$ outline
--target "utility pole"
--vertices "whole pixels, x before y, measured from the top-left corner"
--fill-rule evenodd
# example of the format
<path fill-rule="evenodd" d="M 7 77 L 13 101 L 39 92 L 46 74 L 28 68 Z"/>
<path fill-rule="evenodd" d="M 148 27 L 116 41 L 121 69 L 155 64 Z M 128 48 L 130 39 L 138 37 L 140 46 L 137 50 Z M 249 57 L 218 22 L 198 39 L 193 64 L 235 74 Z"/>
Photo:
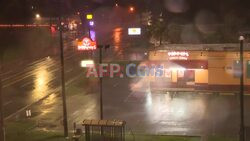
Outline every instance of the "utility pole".
<path fill-rule="evenodd" d="M 59 31 L 60 29 L 60 52 L 61 68 L 61 91 L 63 106 L 63 118 L 64 132 L 64 136 L 67 137 L 68 137 L 68 130 L 67 115 L 66 99 L 65 90 L 65 79 L 64 74 L 65 76 L 64 69 L 64 50 L 63 43 L 62 30 L 61 19 L 61 15 L 59 18 L 60 27 Z"/>
<path fill-rule="evenodd" d="M 243 68 L 244 64 L 243 59 L 244 54 L 243 53 L 243 49 L 244 37 L 242 36 L 241 35 L 239 39 L 240 41 L 240 65 L 241 69 L 240 80 L 240 141 L 245 141 L 245 134 L 244 119 L 244 66 Z"/>
<path fill-rule="evenodd" d="M 1 74 L 0 75 L 0 139 L 1 141 L 5 141 L 5 132 L 4 123 L 3 108 L 3 102 L 2 87 L 2 78 Z M 3 61 L 2 63 L 3 58 L 2 55 L 3 55 L 1 52 L 0 57 L 0 73 L 3 73 L 2 72 L 2 71 Z"/>
<path fill-rule="evenodd" d="M 60 46 L 60 52 L 61 68 L 61 93 L 62 97 L 63 111 L 63 119 L 64 131 L 64 135 L 67 139 L 68 135 L 68 128 L 67 111 L 66 103 L 65 86 L 65 81 L 64 64 L 64 53 L 63 40 L 62 29 L 63 31 L 61 18 L 62 16 L 62 0 L 59 0 L 59 29 Z"/>
<path fill-rule="evenodd" d="M 100 119 L 103 120 L 103 90 L 102 83 L 103 79 L 102 76 L 98 76 L 100 77 Z M 102 63 L 102 50 L 103 46 L 101 44 L 99 47 L 99 65 L 103 64 Z"/>

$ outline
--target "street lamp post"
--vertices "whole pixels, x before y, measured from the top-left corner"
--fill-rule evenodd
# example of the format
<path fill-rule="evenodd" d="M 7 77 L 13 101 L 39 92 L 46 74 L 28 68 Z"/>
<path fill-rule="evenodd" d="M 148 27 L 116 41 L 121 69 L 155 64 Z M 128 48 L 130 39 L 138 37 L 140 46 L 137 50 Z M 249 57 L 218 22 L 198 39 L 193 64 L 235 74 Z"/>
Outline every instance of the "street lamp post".
<path fill-rule="evenodd" d="M 103 78 L 102 77 L 104 76 L 99 76 L 100 78 L 100 119 L 103 120 Z M 106 49 L 110 48 L 110 45 L 98 45 L 99 51 L 99 65 L 102 65 L 102 60 L 103 56 L 102 58 L 103 53 L 102 55 L 103 49 L 103 47 L 106 51 Z"/>
<path fill-rule="evenodd" d="M 41 18 L 40 14 L 36 14 L 36 19 L 40 19 Z"/>
<path fill-rule="evenodd" d="M 62 35 L 63 30 L 61 18 L 62 18 L 62 1 L 60 0 L 58 1 L 59 7 L 59 32 L 60 48 L 60 52 L 61 68 L 61 93 L 62 97 L 63 111 L 63 119 L 64 133 L 64 137 L 67 138 L 68 138 L 68 127 L 67 110 L 66 102 L 65 87 L 65 80 L 64 63 L 64 55 L 63 38 L 63 33 Z"/>
<path fill-rule="evenodd" d="M 64 69 L 64 51 L 63 42 L 62 31 L 61 16 L 59 16 L 59 24 L 60 24 L 59 26 L 60 30 L 59 28 L 60 46 L 60 52 L 61 68 L 61 92 L 62 96 L 63 108 L 63 118 L 64 132 L 64 136 L 67 137 L 68 137 L 68 129 L 67 114 L 66 100 L 65 89 L 65 79 L 64 74 L 65 76 Z"/>
<path fill-rule="evenodd" d="M 100 119 L 103 120 L 103 93 L 102 80 L 103 80 L 102 76 L 98 76 L 100 77 Z M 97 47 L 99 47 L 99 65 L 103 64 L 102 63 L 102 50 L 103 46 L 101 45 Z"/>
<path fill-rule="evenodd" d="M 245 141 L 245 134 L 244 119 L 244 69 L 243 65 L 244 67 L 243 56 L 243 47 L 244 37 L 242 36 L 239 37 L 240 43 L 240 64 L 241 68 L 240 81 L 240 141 Z"/>
<path fill-rule="evenodd" d="M 3 102 L 2 87 L 2 77 L 0 73 L 0 139 L 1 141 L 5 141 L 5 136 L 4 123 L 3 108 Z M 2 59 L 2 54 L 0 54 L 0 72 L 2 72 L 2 64 L 3 66 Z"/>

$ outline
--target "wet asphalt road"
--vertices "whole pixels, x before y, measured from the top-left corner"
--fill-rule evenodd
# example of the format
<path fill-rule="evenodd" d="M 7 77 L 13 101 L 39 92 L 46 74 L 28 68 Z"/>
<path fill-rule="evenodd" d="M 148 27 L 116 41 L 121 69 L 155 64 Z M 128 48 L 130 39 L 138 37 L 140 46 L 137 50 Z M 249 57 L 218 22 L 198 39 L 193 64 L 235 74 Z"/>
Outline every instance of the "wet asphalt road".
<path fill-rule="evenodd" d="M 139 133 L 191 135 L 226 135 L 237 136 L 239 128 L 239 110 L 238 97 L 235 95 L 225 95 L 199 94 L 194 92 L 186 93 L 181 93 L 173 95 L 166 93 L 151 93 L 148 81 L 142 78 L 135 78 L 131 79 L 127 78 L 106 78 L 103 80 L 104 100 L 104 119 L 121 119 L 127 122 L 127 129 Z M 25 109 L 32 109 L 32 117 L 29 119 L 37 121 L 37 127 L 49 130 L 62 130 L 62 107 L 60 93 L 60 63 L 59 58 L 52 57 L 38 60 L 19 69 L 15 69 L 7 71 L 3 74 L 4 94 L 4 105 L 5 117 L 12 117 L 12 119 L 20 119 L 25 118 Z M 84 86 L 73 83 L 80 80 L 87 80 L 79 64 L 82 59 L 91 57 L 88 53 L 80 53 L 71 48 L 65 51 L 65 68 L 67 84 L 67 101 L 69 125 L 72 130 L 73 122 L 80 123 L 85 119 L 99 119 L 99 98 L 98 79 L 93 79 L 93 83 L 84 83 Z M 112 48 L 104 53 L 105 61 L 130 60 L 139 60 L 144 58 L 144 50 L 139 49 L 138 54 L 131 50 L 135 45 L 126 34 L 126 30 L 121 28 L 115 28 L 104 37 L 111 37 L 102 42 L 111 42 Z M 71 86 L 80 87 L 82 91 L 75 93 L 69 91 Z M 246 110 L 246 122 L 249 126 L 250 113 L 249 110 Z M 249 96 L 246 97 L 246 109 L 250 106 Z M 29 107 L 26 106 L 38 101 L 39 102 Z M 48 95 L 48 97 L 41 101 L 38 100 Z M 98 51 L 92 57 L 98 57 Z M 71 43 L 65 45 L 71 47 Z M 15 113 L 21 109 L 20 113 Z"/>
<path fill-rule="evenodd" d="M 60 85 L 60 62 L 59 57 L 55 56 L 50 57 L 46 56 L 46 57 L 40 59 L 26 64 L 25 65 L 13 66 L 4 71 L 2 75 L 4 106 L 4 114 L 5 118 L 11 117 L 18 111 L 48 95 L 52 93 L 57 92 Z M 66 80 L 70 80 L 80 74 L 80 69 L 74 69 L 74 67 L 79 66 L 79 61 L 75 61 L 79 58 L 79 56 L 72 48 L 68 48 L 70 49 L 65 50 L 65 62 L 67 66 L 65 70 Z M 72 46 L 72 42 L 65 42 L 65 45 Z"/>

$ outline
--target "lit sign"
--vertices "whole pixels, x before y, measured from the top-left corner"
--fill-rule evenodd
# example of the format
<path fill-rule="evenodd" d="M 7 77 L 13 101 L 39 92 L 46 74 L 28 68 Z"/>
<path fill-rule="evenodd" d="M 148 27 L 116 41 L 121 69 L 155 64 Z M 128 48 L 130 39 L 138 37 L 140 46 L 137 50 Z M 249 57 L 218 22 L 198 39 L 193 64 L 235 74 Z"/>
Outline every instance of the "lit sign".
<path fill-rule="evenodd" d="M 89 21 L 89 25 L 92 26 L 94 26 L 94 21 Z"/>
<path fill-rule="evenodd" d="M 86 19 L 91 20 L 93 19 L 93 15 L 91 14 L 87 14 L 86 17 Z"/>
<path fill-rule="evenodd" d="M 78 42 L 78 50 L 96 50 L 97 46 L 96 48 L 96 42 L 91 40 L 91 39 L 86 37 L 84 38 L 83 39 L 83 40 Z"/>
<path fill-rule="evenodd" d="M 91 37 L 92 41 L 96 41 L 96 35 L 95 31 L 91 30 L 90 31 L 90 39 Z"/>
<path fill-rule="evenodd" d="M 81 62 L 81 67 L 86 68 L 94 67 L 94 61 L 92 60 L 84 60 L 82 61 Z"/>
<path fill-rule="evenodd" d="M 128 35 L 141 35 L 141 28 L 128 28 Z"/>
<path fill-rule="evenodd" d="M 168 56 L 170 60 L 187 60 L 189 56 L 189 53 L 185 51 L 170 51 L 172 52 L 168 52 Z"/>

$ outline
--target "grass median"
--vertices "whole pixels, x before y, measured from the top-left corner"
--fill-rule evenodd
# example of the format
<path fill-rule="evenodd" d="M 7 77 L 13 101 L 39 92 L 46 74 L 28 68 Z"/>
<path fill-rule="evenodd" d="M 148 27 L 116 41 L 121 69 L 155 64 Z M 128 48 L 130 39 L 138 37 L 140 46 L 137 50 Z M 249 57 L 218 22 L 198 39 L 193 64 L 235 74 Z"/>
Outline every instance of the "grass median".
<path fill-rule="evenodd" d="M 62 132 L 58 132 L 42 130 L 37 128 L 37 124 L 28 118 L 27 120 L 8 122 L 6 124 L 6 141 L 57 141 L 64 141 L 66 140 L 63 135 L 63 130 Z M 137 134 L 131 135 L 133 134 L 127 134 L 126 137 L 126 141 L 237 141 L 237 139 L 235 138 L 226 137 L 214 136 L 210 136 L 205 139 L 198 136 L 186 136 L 156 135 L 151 135 Z M 80 141 L 85 141 L 84 134 L 80 139 Z M 74 140 L 71 138 L 72 136 L 71 134 L 69 139 L 69 141 Z"/>
<path fill-rule="evenodd" d="M 55 132 L 49 131 L 37 130 L 36 127 L 36 123 L 32 121 L 22 120 L 24 121 L 7 122 L 6 125 L 6 141 L 64 141 L 65 139 L 62 133 Z"/>
<path fill-rule="evenodd" d="M 126 137 L 126 141 L 200 141 L 201 139 L 200 137 L 186 136 L 175 136 L 159 135 L 139 135 L 131 136 L 132 135 Z"/>

